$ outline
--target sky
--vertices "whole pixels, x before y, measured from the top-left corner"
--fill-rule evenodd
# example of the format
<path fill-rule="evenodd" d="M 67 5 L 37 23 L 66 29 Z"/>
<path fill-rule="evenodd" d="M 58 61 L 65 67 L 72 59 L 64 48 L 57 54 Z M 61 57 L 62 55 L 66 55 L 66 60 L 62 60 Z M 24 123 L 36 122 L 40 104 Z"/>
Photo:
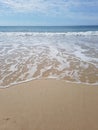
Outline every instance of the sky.
<path fill-rule="evenodd" d="M 98 0 L 0 0 L 0 26 L 40 26 L 54 26 L 80 25 L 98 25 Z"/>

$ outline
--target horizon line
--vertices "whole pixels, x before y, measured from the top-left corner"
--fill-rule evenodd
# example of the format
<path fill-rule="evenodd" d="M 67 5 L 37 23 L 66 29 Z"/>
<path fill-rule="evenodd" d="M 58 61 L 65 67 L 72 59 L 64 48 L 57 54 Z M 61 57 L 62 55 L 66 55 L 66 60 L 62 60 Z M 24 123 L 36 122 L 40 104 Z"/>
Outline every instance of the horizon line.
<path fill-rule="evenodd" d="M 46 27 L 44 26 L 49 27 L 53 27 L 51 26 L 56 27 L 62 27 L 66 26 L 64 27 L 75 26 L 98 26 L 98 25 L 0 25 L 0 27 L 10 27 L 8 26 L 13 27 L 31 27 L 29 26 L 34 27 Z"/>

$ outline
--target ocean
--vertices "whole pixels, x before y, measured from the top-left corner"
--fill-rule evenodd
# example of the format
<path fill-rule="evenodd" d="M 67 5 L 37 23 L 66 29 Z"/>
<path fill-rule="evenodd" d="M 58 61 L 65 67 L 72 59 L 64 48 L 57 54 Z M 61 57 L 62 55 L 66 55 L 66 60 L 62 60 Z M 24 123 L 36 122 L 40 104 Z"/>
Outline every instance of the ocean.
<path fill-rule="evenodd" d="M 0 26 L 0 32 L 79 32 L 94 31 L 98 31 L 98 26 Z"/>
<path fill-rule="evenodd" d="M 0 88 L 5 88 L 13 85 L 32 80 L 39 79 L 47 79 L 64 80 L 67 82 L 71 82 L 87 84 L 98 85 L 98 26 L 1 26 L 0 29 Z"/>

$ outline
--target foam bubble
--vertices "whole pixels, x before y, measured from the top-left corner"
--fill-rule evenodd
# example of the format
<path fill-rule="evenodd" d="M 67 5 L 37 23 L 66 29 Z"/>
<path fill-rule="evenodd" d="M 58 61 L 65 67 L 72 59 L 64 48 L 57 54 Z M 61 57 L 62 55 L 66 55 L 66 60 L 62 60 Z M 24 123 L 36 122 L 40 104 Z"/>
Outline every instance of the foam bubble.
<path fill-rule="evenodd" d="M 82 83 L 97 84 L 98 82 L 98 33 L 97 31 L 95 32 L 79 32 L 57 33 L 45 33 L 21 32 L 0 32 L 0 83 L 0 87 L 7 87 L 13 84 L 15 84 L 28 81 L 29 80 L 43 78 L 53 78 L 60 79 L 68 81 Z"/>

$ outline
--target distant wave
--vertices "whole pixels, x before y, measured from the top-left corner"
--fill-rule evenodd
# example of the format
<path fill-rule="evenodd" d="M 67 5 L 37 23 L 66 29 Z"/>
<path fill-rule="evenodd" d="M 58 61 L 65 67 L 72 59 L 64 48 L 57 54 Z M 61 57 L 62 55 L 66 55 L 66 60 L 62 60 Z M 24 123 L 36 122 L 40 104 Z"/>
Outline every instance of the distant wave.
<path fill-rule="evenodd" d="M 33 35 L 39 35 L 37 34 L 44 35 L 72 35 L 76 36 L 80 35 L 78 36 L 83 35 L 90 35 L 95 36 L 93 35 L 98 36 L 98 31 L 87 31 L 85 32 L 0 32 L 0 34 L 1 36 L 6 34 L 7 35 L 24 35 L 28 36 Z"/>

